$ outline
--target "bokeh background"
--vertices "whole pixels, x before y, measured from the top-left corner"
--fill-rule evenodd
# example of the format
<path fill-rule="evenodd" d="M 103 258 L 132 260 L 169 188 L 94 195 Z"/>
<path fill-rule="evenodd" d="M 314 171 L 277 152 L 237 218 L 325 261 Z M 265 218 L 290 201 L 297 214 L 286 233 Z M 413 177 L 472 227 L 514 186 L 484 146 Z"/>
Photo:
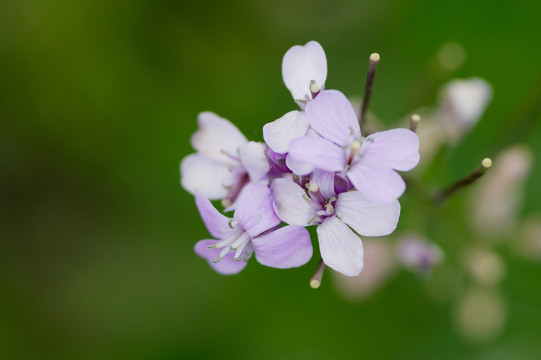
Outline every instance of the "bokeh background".
<path fill-rule="evenodd" d="M 541 263 L 522 258 L 504 246 L 495 248 L 507 266 L 501 289 L 507 313 L 504 329 L 489 340 L 478 342 L 464 337 L 456 323 L 456 300 L 436 300 L 427 289 L 425 279 L 402 270 L 373 295 L 359 302 L 346 299 L 338 290 L 335 279 L 327 273 L 319 290 L 312 290 L 307 284 L 317 265 L 317 256 L 302 269 L 276 270 L 260 266 L 254 259 L 241 274 L 226 278 L 215 273 L 192 252 L 195 241 L 209 236 L 197 213 L 192 196 L 180 188 L 178 164 L 191 150 L 188 137 L 196 130 L 196 116 L 200 111 L 211 110 L 233 121 L 250 139 L 262 140 L 261 127 L 296 107 L 281 80 L 281 57 L 290 46 L 317 39 L 327 52 L 329 72 L 326 88 L 338 88 L 349 96 L 361 95 L 370 52 L 381 53 L 371 110 L 389 127 L 420 106 L 435 103 L 440 85 L 454 77 L 480 76 L 493 85 L 494 99 L 477 127 L 455 148 L 447 150 L 424 178 L 426 188 L 444 185 L 472 170 L 484 156 L 494 156 L 508 144 L 521 143 L 530 147 L 537 158 L 541 158 L 541 55 L 539 21 L 541 6 L 533 1 L 410 0 L 352 1 L 115 1 L 9 0 L 0 2 L 0 358 L 7 359 L 196 359 L 219 358 L 250 359 L 537 359 L 541 350 Z M 451 266 L 453 246 L 474 241 L 463 213 L 469 189 L 432 213 L 430 230 L 414 215 L 417 200 L 407 193 L 403 199 L 403 218 L 397 231 L 416 230 L 441 245 Z M 465 62 L 457 71 L 435 72 L 433 63 L 443 43 L 461 43 L 466 54 Z M 524 187 L 526 197 L 519 210 L 524 218 L 541 209 L 541 169 L 535 165 Z"/>

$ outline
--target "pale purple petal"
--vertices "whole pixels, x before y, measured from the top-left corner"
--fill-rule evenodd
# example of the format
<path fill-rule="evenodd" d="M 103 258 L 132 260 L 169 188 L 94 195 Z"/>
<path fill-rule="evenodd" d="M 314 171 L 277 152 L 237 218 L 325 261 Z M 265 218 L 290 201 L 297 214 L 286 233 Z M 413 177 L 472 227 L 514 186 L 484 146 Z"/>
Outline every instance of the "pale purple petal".
<path fill-rule="evenodd" d="M 207 198 L 214 200 L 225 198 L 228 194 L 228 188 L 237 182 L 242 175 L 233 171 L 223 163 L 208 158 L 200 154 L 195 153 L 187 156 L 183 159 L 180 165 L 181 181 L 182 186 L 189 192 L 194 194 L 196 188 Z"/>
<path fill-rule="evenodd" d="M 304 227 L 290 225 L 278 229 L 267 234 L 256 238 L 252 240 L 257 261 L 263 265 L 282 269 L 302 266 L 308 262 L 312 256 L 313 251 L 309 233 Z"/>
<path fill-rule="evenodd" d="M 314 171 L 314 166 L 298 161 L 297 161 L 288 155 L 286 158 L 286 165 L 291 172 L 298 175 L 307 175 Z"/>
<path fill-rule="evenodd" d="M 313 136 L 305 136 L 290 141 L 288 157 L 292 157 L 293 160 L 298 162 L 305 163 L 319 169 L 330 171 L 340 171 L 344 169 L 346 162 L 344 150 L 335 144 L 325 139 Z"/>
<path fill-rule="evenodd" d="M 294 139 L 305 135 L 308 128 L 308 122 L 303 111 L 292 111 L 287 113 L 279 119 L 267 124 L 263 126 L 263 136 L 266 143 L 274 152 L 281 153 L 287 153 L 289 142 Z"/>
<path fill-rule="evenodd" d="M 311 127 L 324 138 L 328 139 L 341 146 L 346 146 L 356 139 L 360 138 L 360 129 L 355 112 L 351 104 L 344 94 L 336 90 L 328 90 L 321 93 L 312 101 L 307 104 L 305 108 L 306 116 Z"/>
<path fill-rule="evenodd" d="M 339 195 L 336 204 L 336 216 L 352 228 L 359 234 L 365 236 L 382 236 L 390 234 L 395 230 L 400 214 L 400 205 L 397 200 L 387 203 L 375 202 L 359 191 L 349 191 Z"/>
<path fill-rule="evenodd" d="M 282 71 L 283 81 L 295 100 L 306 100 L 311 99 L 310 84 L 312 80 L 323 90 L 327 74 L 327 63 L 324 51 L 320 44 L 314 41 L 310 41 L 304 46 L 297 45 L 290 48 L 284 56 L 282 64 Z"/>
<path fill-rule="evenodd" d="M 211 235 L 219 239 L 225 238 L 231 233 L 232 229 L 230 226 L 230 219 L 219 212 L 205 196 L 200 192 L 196 188 L 195 195 L 196 205 L 199 211 L 200 215 L 208 230 Z"/>
<path fill-rule="evenodd" d="M 394 129 L 375 133 L 367 137 L 365 141 L 370 141 L 362 156 L 370 157 L 376 159 L 379 163 L 400 171 L 407 171 L 412 169 L 419 163 L 419 140 L 418 135 L 408 129 Z"/>
<path fill-rule="evenodd" d="M 406 185 L 404 181 L 398 173 L 387 166 L 379 164 L 376 160 L 366 157 L 362 157 L 359 161 L 350 168 L 348 172 L 348 178 L 356 189 L 363 192 L 366 196 L 375 201 L 382 202 L 392 202 L 401 196 L 405 190 Z"/>
<path fill-rule="evenodd" d="M 192 146 L 200 153 L 215 160 L 228 164 L 236 164 L 239 163 L 226 154 L 233 156 L 238 156 L 238 150 L 240 146 L 247 142 L 245 136 L 229 121 L 211 112 L 203 112 L 198 115 L 198 120 L 199 130 L 192 135 L 191 142 Z"/>
<path fill-rule="evenodd" d="M 359 274 L 363 267 L 364 261 L 364 253 L 361 239 L 343 222 L 335 216 L 333 216 L 326 219 L 322 224 L 317 227 L 317 231 L 319 242 L 321 255 L 326 265 L 343 274 L 349 276 L 355 276 Z"/>
<path fill-rule="evenodd" d="M 267 157 L 265 144 L 251 141 L 242 145 L 239 150 L 239 154 L 241 162 L 244 168 L 248 173 L 251 181 L 258 182 L 264 178 L 265 178 L 270 168 L 270 164 Z"/>
<path fill-rule="evenodd" d="M 274 200 L 274 208 L 276 213 L 281 220 L 288 224 L 293 225 L 305 226 L 312 225 L 317 211 L 322 207 L 316 208 L 310 205 L 310 200 L 307 196 L 304 189 L 290 179 L 286 178 L 280 178 L 274 180 L 271 185 L 271 189 Z"/>
<path fill-rule="evenodd" d="M 280 224 L 280 220 L 276 215 L 273 209 L 272 200 L 270 189 L 266 186 L 261 184 L 252 183 L 245 186 L 237 201 L 237 206 L 234 215 L 234 217 L 250 236 L 254 237 L 271 228 Z"/>
<path fill-rule="evenodd" d="M 335 173 L 323 170 L 316 170 L 312 173 L 310 183 L 317 184 L 321 193 L 325 199 L 327 199 L 336 195 L 334 188 L 335 184 Z"/>
<path fill-rule="evenodd" d="M 214 240 L 201 240 L 195 244 L 194 250 L 196 254 L 203 258 L 207 260 L 210 266 L 217 272 L 224 275 L 230 275 L 238 273 L 246 266 L 247 262 L 243 261 L 237 261 L 233 260 L 234 252 L 230 252 L 223 257 L 219 262 L 213 263 L 215 262 L 211 261 L 217 259 L 221 251 L 220 249 L 209 249 L 208 246 L 217 242 Z"/>

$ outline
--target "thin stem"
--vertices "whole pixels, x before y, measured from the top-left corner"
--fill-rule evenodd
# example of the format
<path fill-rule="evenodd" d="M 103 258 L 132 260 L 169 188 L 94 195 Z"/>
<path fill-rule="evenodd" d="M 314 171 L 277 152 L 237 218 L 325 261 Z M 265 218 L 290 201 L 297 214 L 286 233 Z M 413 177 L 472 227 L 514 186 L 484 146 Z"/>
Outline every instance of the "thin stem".
<path fill-rule="evenodd" d="M 369 66 L 366 79 L 365 88 L 363 99 L 360 111 L 359 123 L 362 127 L 365 119 L 366 113 L 371 99 L 372 89 L 375 77 L 377 66 L 380 60 L 380 55 L 377 53 L 372 53 L 369 58 Z"/>
<path fill-rule="evenodd" d="M 421 119 L 421 117 L 417 114 L 413 114 L 410 119 L 410 125 L 409 129 L 414 132 L 418 131 L 417 130 L 418 125 Z"/>
<path fill-rule="evenodd" d="M 492 161 L 489 157 L 482 160 L 481 165 L 477 168 L 470 174 L 444 189 L 436 193 L 433 199 L 435 203 L 441 204 L 444 200 L 457 191 L 473 183 L 478 179 L 485 174 L 488 169 L 492 166 Z"/>
<path fill-rule="evenodd" d="M 325 264 L 322 258 L 320 261 L 317 268 L 315 273 L 313 276 L 310 281 L 310 286 L 314 289 L 316 289 L 320 287 L 324 270 L 326 265 Z"/>

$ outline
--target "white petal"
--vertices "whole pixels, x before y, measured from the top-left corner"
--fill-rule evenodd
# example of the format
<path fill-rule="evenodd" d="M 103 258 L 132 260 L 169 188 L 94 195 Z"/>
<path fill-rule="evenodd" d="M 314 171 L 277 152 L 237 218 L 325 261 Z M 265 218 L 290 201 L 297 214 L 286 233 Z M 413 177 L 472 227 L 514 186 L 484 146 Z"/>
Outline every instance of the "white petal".
<path fill-rule="evenodd" d="M 288 151 L 289 142 L 294 139 L 305 135 L 308 128 L 308 122 L 303 111 L 292 111 L 287 113 L 279 119 L 267 124 L 263 128 L 263 136 L 266 143 L 274 152 L 282 154 Z"/>
<path fill-rule="evenodd" d="M 212 200 L 222 199 L 226 197 L 230 187 L 238 181 L 241 176 L 237 173 L 232 171 L 223 163 L 207 158 L 200 154 L 192 154 L 185 157 L 180 164 L 181 184 L 185 190 L 193 194 L 196 188 L 206 197 Z"/>
<path fill-rule="evenodd" d="M 231 122 L 211 112 L 203 112 L 198 115 L 198 120 L 199 130 L 192 135 L 191 142 L 192 146 L 200 153 L 210 158 L 228 164 L 237 164 L 238 162 L 234 160 L 229 156 L 223 153 L 225 152 L 233 156 L 238 156 L 238 148 L 248 141 L 245 137 Z"/>
<path fill-rule="evenodd" d="M 256 142 L 250 141 L 241 146 L 239 150 L 240 159 L 242 164 L 244 168 L 248 173 L 252 182 L 257 182 L 264 178 L 267 174 L 270 169 L 270 164 L 267 158 L 266 153 L 266 148 L 265 144 Z"/>
<path fill-rule="evenodd" d="M 273 205 L 276 213 L 280 219 L 288 224 L 293 225 L 305 226 L 312 225 L 316 213 L 321 207 L 316 208 L 310 205 L 310 200 L 303 189 L 291 179 L 281 178 L 274 180 L 271 185 L 271 190 L 274 201 Z"/>
<path fill-rule="evenodd" d="M 359 191 L 351 191 L 339 194 L 336 204 L 336 215 L 359 234 L 365 236 L 380 236 L 387 235 L 393 232 L 397 225 L 400 213 L 400 205 L 397 200 L 387 203 L 383 203 L 375 202 Z"/>
<path fill-rule="evenodd" d="M 310 81 L 315 81 L 318 86 L 323 90 L 327 74 L 327 63 L 324 51 L 320 44 L 314 41 L 310 41 L 304 46 L 297 45 L 289 49 L 284 56 L 282 64 L 282 74 L 285 85 L 290 91 L 295 100 L 306 100 L 311 99 L 310 85 Z"/>
<path fill-rule="evenodd" d="M 325 220 L 322 224 L 317 227 L 317 231 L 319 242 L 321 255 L 326 265 L 343 274 L 349 276 L 355 276 L 359 274 L 363 267 L 364 261 L 364 253 L 361 239 L 344 223 L 334 216 Z"/>

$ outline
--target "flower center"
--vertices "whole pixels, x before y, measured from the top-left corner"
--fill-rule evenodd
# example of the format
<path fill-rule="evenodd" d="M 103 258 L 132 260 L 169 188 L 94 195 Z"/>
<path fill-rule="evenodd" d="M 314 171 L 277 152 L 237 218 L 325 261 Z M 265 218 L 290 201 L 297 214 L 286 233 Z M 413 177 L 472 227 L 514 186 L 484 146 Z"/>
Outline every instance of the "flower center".
<path fill-rule="evenodd" d="M 335 196 L 326 199 L 321 192 L 317 184 L 311 183 L 306 185 L 309 196 L 307 197 L 310 202 L 312 206 L 317 208 L 316 214 L 312 220 L 313 223 L 322 223 L 325 218 L 335 215 L 335 206 L 337 199 Z"/>
<path fill-rule="evenodd" d="M 251 238 L 248 233 L 240 228 L 231 235 L 231 236 L 225 239 L 218 241 L 214 244 L 208 246 L 208 248 L 213 249 L 222 249 L 217 258 L 211 261 L 215 263 L 221 261 L 230 251 L 235 251 L 233 258 L 235 261 L 248 260 L 253 252 L 253 247 L 251 243 Z"/>

